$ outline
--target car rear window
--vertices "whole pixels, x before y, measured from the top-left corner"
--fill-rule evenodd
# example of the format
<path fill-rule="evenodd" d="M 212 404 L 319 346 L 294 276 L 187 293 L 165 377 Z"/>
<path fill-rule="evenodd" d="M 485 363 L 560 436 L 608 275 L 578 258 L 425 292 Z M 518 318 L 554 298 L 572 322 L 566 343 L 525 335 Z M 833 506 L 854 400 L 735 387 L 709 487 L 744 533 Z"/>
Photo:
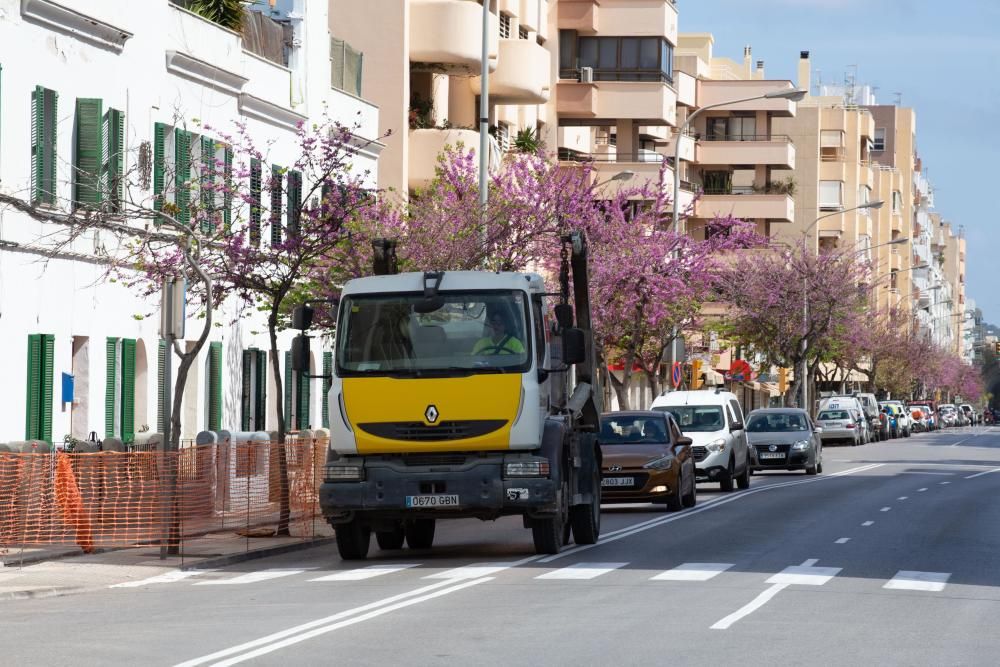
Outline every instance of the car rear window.
<path fill-rule="evenodd" d="M 620 417 L 610 416 L 601 418 L 601 434 L 599 440 L 600 444 L 605 445 L 634 444 L 660 444 L 670 442 L 666 432 L 666 423 L 663 418 L 655 417 L 638 417 L 633 415 Z"/>
<path fill-rule="evenodd" d="M 819 413 L 818 418 L 820 420 L 846 420 L 850 419 L 849 415 L 847 411 L 839 410 L 833 410 L 829 411 L 824 411 Z"/>

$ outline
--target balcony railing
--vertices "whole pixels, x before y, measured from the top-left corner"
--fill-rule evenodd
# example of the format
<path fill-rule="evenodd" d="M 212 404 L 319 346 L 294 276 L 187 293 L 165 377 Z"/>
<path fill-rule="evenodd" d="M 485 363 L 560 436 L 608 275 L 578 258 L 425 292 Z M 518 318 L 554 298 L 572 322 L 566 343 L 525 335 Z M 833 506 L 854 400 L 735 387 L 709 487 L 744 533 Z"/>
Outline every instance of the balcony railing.
<path fill-rule="evenodd" d="M 624 82 L 658 82 L 673 85 L 673 79 L 671 74 L 660 70 L 616 69 L 601 69 L 593 68 L 593 82 L 613 81 Z M 576 68 L 559 68 L 559 79 L 581 81 L 581 70 Z"/>
<path fill-rule="evenodd" d="M 739 134 L 735 135 L 707 135 L 699 138 L 700 140 L 705 141 L 755 142 L 770 142 L 791 143 L 791 138 L 786 135 L 769 135 L 765 134 L 761 135 L 756 134 L 752 135 L 744 134 Z"/>
<path fill-rule="evenodd" d="M 564 148 L 560 148 L 558 152 L 558 159 L 564 161 L 613 163 L 617 162 L 654 163 L 673 162 L 662 155 L 649 151 L 643 151 L 628 153 L 615 152 L 603 153 L 583 153 Z"/>
<path fill-rule="evenodd" d="M 755 195 L 770 194 L 768 195 L 781 194 L 790 195 L 788 183 L 773 183 L 763 187 L 749 186 L 705 186 L 703 193 L 709 195 Z"/>

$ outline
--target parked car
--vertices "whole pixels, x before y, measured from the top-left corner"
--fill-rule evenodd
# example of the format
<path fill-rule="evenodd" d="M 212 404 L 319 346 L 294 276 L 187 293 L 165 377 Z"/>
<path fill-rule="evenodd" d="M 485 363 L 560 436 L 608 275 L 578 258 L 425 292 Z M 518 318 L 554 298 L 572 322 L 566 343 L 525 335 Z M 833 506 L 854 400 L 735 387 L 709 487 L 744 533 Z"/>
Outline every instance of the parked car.
<path fill-rule="evenodd" d="M 822 448 L 821 431 L 813 424 L 805 410 L 794 408 L 768 408 L 754 410 L 748 415 L 746 429 L 750 445 L 752 470 L 804 470 L 809 476 L 822 472 Z"/>
<path fill-rule="evenodd" d="M 912 430 L 912 425 L 909 414 L 903 402 L 898 400 L 889 400 L 880 402 L 880 406 L 890 406 L 893 410 L 893 414 L 897 423 L 897 437 L 910 437 Z"/>
<path fill-rule="evenodd" d="M 960 409 L 964 412 L 964 414 L 968 419 L 971 425 L 976 425 L 978 422 L 978 417 L 977 413 L 971 404 L 966 403 L 959 405 Z"/>
<path fill-rule="evenodd" d="M 935 430 L 940 427 L 937 409 L 937 403 L 930 399 L 920 399 L 907 403 L 910 408 L 919 407 L 927 414 L 928 424 L 928 430 Z"/>
<path fill-rule="evenodd" d="M 938 410 L 941 420 L 943 426 L 948 427 L 954 427 L 959 425 L 958 411 L 956 406 L 952 404 L 940 404 Z"/>
<path fill-rule="evenodd" d="M 917 405 L 913 406 L 909 405 L 907 407 L 911 421 L 911 430 L 916 433 L 929 431 L 929 414 L 924 407 Z"/>
<path fill-rule="evenodd" d="M 852 395 L 861 403 L 864 413 L 869 425 L 870 441 L 879 441 L 887 439 L 888 435 L 884 429 L 879 414 L 879 405 L 877 399 L 873 393 L 863 393 L 859 392 Z"/>
<path fill-rule="evenodd" d="M 663 503 L 670 512 L 696 505 L 696 473 L 690 438 L 683 435 L 672 414 L 661 411 L 622 411 L 602 414 L 599 441 L 602 454 L 602 501 L 611 503 L 624 502 L 642 502 Z"/>
<path fill-rule="evenodd" d="M 693 440 L 692 451 L 696 466 L 696 473 L 698 481 L 719 481 L 721 490 L 732 491 L 735 483 L 742 490 L 750 487 L 750 461 L 748 440 L 744 428 L 743 412 L 735 394 L 719 390 L 670 391 L 653 400 L 651 409 L 670 412 L 685 435 Z"/>
<path fill-rule="evenodd" d="M 822 430 L 820 434 L 822 444 L 841 442 L 845 442 L 854 447 L 862 443 L 856 419 L 849 408 L 842 408 L 821 410 L 817 416 L 817 424 Z"/>
<path fill-rule="evenodd" d="M 857 425 L 857 433 L 859 440 L 859 444 L 865 444 L 872 439 L 869 421 L 865 414 L 863 406 L 860 400 L 854 396 L 848 396 L 843 395 L 837 396 L 824 397 L 819 401 L 818 412 L 825 410 L 836 410 L 845 409 L 849 410 Z"/>

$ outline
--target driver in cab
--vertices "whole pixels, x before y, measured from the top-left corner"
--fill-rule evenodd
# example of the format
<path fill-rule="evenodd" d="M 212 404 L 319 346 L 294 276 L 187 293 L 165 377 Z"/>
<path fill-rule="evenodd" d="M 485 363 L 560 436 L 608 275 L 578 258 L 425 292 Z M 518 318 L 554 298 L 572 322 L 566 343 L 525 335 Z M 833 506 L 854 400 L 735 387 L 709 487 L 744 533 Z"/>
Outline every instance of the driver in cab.
<path fill-rule="evenodd" d="M 525 353 L 525 349 L 520 340 L 514 336 L 504 316 L 499 312 L 494 312 L 487 315 L 487 325 L 490 329 L 491 335 L 482 338 L 476 342 L 472 350 L 471 355 L 487 355 L 520 354 Z"/>

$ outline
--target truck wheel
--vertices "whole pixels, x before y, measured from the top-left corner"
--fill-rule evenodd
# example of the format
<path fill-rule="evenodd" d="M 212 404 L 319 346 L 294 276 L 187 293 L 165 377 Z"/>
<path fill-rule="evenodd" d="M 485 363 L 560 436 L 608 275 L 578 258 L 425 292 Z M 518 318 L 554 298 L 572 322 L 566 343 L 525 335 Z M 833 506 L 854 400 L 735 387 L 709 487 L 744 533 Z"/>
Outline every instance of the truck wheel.
<path fill-rule="evenodd" d="M 347 523 L 336 526 L 335 533 L 339 554 L 343 560 L 361 560 L 366 558 L 369 550 L 371 533 L 370 526 L 364 525 L 356 518 Z"/>
<path fill-rule="evenodd" d="M 402 525 L 398 525 L 392 529 L 385 531 L 376 531 L 376 538 L 379 548 L 383 550 L 397 550 L 403 547 L 405 536 L 405 531 Z"/>
<path fill-rule="evenodd" d="M 537 554 L 557 554 L 561 551 L 563 544 L 562 538 L 563 532 L 563 527 L 561 517 L 552 517 L 544 519 L 535 519 L 532 525 L 532 533 L 535 550 Z"/>
<path fill-rule="evenodd" d="M 406 541 L 411 549 L 428 549 L 432 546 L 434 538 L 436 523 L 436 519 L 417 519 L 410 522 L 406 525 L 405 532 Z"/>
<path fill-rule="evenodd" d="M 570 508 L 570 521 L 575 542 L 579 544 L 593 544 L 597 542 L 600 534 L 601 520 L 600 500 L 601 492 L 601 478 L 600 471 L 595 464 L 592 478 L 591 493 L 592 497 L 590 503 L 586 505 L 578 505 Z"/>

